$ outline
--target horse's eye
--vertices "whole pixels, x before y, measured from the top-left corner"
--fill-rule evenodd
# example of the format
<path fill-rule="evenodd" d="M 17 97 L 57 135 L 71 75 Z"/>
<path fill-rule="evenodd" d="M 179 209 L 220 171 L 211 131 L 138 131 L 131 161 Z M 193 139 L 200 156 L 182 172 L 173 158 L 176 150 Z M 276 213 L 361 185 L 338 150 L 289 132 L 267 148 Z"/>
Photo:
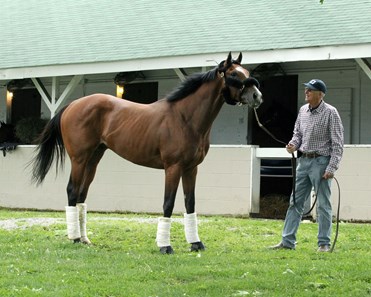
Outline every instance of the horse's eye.
<path fill-rule="evenodd" d="M 231 75 L 232 77 L 236 77 L 237 75 L 237 73 L 236 72 L 232 72 Z"/>

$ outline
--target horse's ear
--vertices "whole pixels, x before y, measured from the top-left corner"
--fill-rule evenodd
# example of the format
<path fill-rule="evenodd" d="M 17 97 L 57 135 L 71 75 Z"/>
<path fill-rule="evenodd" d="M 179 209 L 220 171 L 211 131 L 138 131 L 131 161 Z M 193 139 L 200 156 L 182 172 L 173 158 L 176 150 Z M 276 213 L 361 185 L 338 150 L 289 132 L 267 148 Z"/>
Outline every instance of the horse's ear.
<path fill-rule="evenodd" d="M 241 64 L 242 58 L 242 53 L 241 51 L 236 61 L 240 64 Z"/>
<path fill-rule="evenodd" d="M 230 51 L 227 58 L 227 60 L 225 61 L 225 65 L 228 69 L 232 63 L 232 55 Z"/>

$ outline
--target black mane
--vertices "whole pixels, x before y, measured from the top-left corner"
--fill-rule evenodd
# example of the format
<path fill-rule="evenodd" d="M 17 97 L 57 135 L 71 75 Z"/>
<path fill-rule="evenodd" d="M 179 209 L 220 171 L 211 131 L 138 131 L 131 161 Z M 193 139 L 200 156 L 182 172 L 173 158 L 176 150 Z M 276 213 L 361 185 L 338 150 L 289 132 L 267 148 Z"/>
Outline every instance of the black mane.
<path fill-rule="evenodd" d="M 176 101 L 182 99 L 191 94 L 195 92 L 203 83 L 214 80 L 216 78 L 218 69 L 217 67 L 205 73 L 197 73 L 190 76 L 186 78 L 186 80 L 181 83 L 180 86 L 170 93 L 166 98 L 167 101 Z"/>

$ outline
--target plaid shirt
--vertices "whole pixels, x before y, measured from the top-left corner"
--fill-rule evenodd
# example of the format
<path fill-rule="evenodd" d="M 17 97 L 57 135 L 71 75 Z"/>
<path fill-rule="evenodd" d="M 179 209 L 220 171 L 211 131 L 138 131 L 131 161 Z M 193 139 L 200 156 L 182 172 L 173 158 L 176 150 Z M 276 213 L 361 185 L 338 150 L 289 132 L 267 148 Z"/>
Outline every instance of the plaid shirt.
<path fill-rule="evenodd" d="M 294 127 L 293 137 L 289 143 L 292 144 L 300 151 L 306 153 L 317 153 L 324 156 L 330 156 L 330 160 L 325 172 L 333 173 L 338 169 L 343 153 L 344 137 L 343 135 L 344 131 L 341 119 L 336 108 L 322 101 L 318 107 L 311 111 L 308 104 L 301 107 Z"/>

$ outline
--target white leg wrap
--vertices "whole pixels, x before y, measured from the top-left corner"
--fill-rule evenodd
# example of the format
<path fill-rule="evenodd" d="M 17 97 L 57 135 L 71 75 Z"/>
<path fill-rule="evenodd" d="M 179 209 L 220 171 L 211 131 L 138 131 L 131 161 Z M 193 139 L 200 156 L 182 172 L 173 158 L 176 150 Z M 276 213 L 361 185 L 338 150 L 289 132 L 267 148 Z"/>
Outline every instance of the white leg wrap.
<path fill-rule="evenodd" d="M 185 213 L 184 216 L 184 226 L 186 239 L 188 243 L 191 243 L 200 242 L 200 240 L 198 234 L 197 215 L 196 213 L 188 214 Z"/>
<path fill-rule="evenodd" d="M 87 204 L 85 203 L 77 203 L 76 206 L 78 210 L 79 214 L 80 231 L 81 235 L 81 242 L 88 244 L 92 244 L 91 243 L 87 236 L 87 230 L 86 226 L 87 222 Z"/>
<path fill-rule="evenodd" d="M 158 220 L 158 225 L 156 238 L 157 246 L 160 247 L 165 247 L 170 246 L 170 236 L 171 220 L 170 218 L 160 217 Z"/>
<path fill-rule="evenodd" d="M 78 239 L 81 238 L 80 227 L 79 220 L 79 216 L 78 207 L 67 206 L 65 207 L 66 211 L 66 216 L 67 228 L 68 238 L 72 240 Z"/>

